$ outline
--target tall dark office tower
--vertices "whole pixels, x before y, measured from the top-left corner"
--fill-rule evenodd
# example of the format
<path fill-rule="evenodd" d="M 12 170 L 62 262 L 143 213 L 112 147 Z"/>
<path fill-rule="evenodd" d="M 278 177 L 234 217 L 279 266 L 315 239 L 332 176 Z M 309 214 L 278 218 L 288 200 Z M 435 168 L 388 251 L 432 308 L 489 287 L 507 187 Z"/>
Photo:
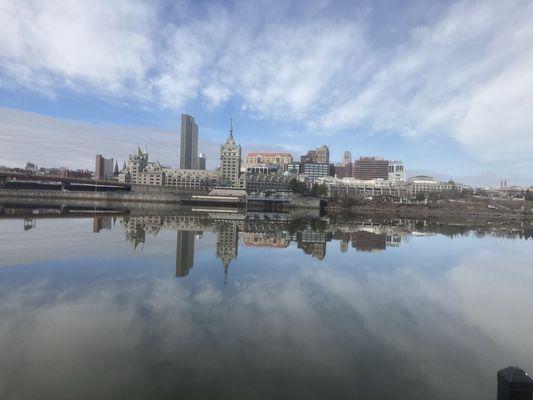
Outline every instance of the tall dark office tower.
<path fill-rule="evenodd" d="M 176 263 L 176 277 L 183 277 L 189 274 L 189 270 L 193 267 L 195 236 L 196 232 L 178 230 L 177 233 Z"/>
<path fill-rule="evenodd" d="M 205 153 L 200 153 L 198 157 L 198 169 L 201 170 L 206 170 L 206 157 Z"/>
<path fill-rule="evenodd" d="M 198 169 L 198 126 L 192 116 L 185 114 L 181 114 L 181 136 L 180 159 L 180 169 Z"/>

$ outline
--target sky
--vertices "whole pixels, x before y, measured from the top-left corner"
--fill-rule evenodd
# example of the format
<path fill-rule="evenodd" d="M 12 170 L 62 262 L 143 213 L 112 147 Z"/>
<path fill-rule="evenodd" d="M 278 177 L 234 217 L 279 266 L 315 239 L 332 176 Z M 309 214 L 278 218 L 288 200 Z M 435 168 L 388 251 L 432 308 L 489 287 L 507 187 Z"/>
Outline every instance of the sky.
<path fill-rule="evenodd" d="M 505 177 L 509 184 L 533 185 L 533 0 L 404 1 L 231 1 L 49 0 L 0 0 L 0 165 L 23 166 L 28 160 L 47 167 L 93 168 L 95 153 L 123 161 L 138 145 L 147 146 L 151 157 L 173 167 L 179 164 L 179 115 L 191 113 L 199 124 L 200 150 L 206 152 L 210 169 L 217 165 L 218 147 L 226 138 L 230 117 L 234 122 L 234 134 L 245 152 L 257 150 L 286 150 L 297 156 L 321 144 L 328 144 L 333 161 L 340 161 L 345 150 L 351 150 L 353 157 L 376 156 L 405 161 L 408 176 L 424 173 L 477 185 L 496 185 Z"/>

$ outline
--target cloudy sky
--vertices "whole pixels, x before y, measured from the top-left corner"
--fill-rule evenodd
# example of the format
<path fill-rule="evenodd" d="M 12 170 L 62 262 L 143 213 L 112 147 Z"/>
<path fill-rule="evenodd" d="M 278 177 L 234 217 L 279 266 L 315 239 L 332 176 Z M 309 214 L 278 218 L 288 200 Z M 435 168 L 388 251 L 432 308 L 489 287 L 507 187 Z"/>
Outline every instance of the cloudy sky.
<path fill-rule="evenodd" d="M 506 177 L 510 183 L 533 184 L 533 0 L 480 1 L 308 1 L 296 2 L 252 1 L 184 1 L 92 0 L 49 1 L 0 0 L 0 164 L 20 165 L 29 160 L 49 166 L 91 167 L 95 152 L 122 160 L 138 144 L 147 145 L 152 156 L 169 165 L 178 165 L 178 126 L 180 112 L 193 114 L 200 126 L 201 150 L 208 152 L 209 166 L 216 166 L 217 147 L 226 137 L 229 118 L 233 117 L 236 137 L 246 150 L 283 149 L 298 155 L 319 144 L 328 144 L 334 159 L 339 160 L 344 150 L 351 150 L 354 156 L 373 155 L 405 160 L 409 175 L 422 172 L 472 183 L 494 184 Z"/>

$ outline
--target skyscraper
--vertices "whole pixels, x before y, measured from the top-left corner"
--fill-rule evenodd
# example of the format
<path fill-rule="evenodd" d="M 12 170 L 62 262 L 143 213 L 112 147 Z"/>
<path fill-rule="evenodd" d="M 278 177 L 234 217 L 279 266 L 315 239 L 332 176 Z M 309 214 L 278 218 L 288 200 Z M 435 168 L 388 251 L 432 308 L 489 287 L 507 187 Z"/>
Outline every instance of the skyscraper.
<path fill-rule="evenodd" d="M 237 145 L 233 137 L 233 131 L 232 122 L 230 122 L 230 128 L 229 135 L 225 143 L 221 146 L 220 157 L 220 186 L 232 188 L 239 188 L 239 176 L 241 164 L 241 146 Z"/>
<path fill-rule="evenodd" d="M 345 151 L 343 157 L 343 163 L 345 166 L 352 163 L 352 159 L 351 152 L 349 151 Z"/>
<path fill-rule="evenodd" d="M 192 116 L 185 114 L 181 114 L 181 135 L 180 158 L 180 169 L 198 169 L 198 126 Z"/>
<path fill-rule="evenodd" d="M 102 155 L 96 155 L 95 162 L 95 179 L 107 179 L 113 177 L 113 171 L 114 161 L 112 158 L 108 159 L 104 158 Z"/>
<path fill-rule="evenodd" d="M 327 145 L 323 145 L 317 148 L 316 149 L 317 161 L 318 163 L 322 163 L 329 164 L 329 149 Z"/>
<path fill-rule="evenodd" d="M 206 168 L 206 157 L 205 153 L 200 153 L 198 157 L 198 169 L 201 170 L 205 170 Z"/>

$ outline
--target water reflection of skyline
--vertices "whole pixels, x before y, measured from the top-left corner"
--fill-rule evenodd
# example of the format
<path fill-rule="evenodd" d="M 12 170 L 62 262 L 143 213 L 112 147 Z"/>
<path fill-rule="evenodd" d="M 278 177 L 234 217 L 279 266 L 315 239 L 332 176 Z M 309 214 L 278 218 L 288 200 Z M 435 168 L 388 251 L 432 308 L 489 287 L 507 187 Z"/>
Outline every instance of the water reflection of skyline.
<path fill-rule="evenodd" d="M 382 221 L 375 221 L 368 219 L 339 222 L 326 219 L 292 220 L 285 215 L 259 215 L 212 213 L 194 213 L 190 214 L 163 216 L 159 215 L 118 217 L 125 232 L 125 237 L 131 244 L 133 251 L 144 247 L 147 234 L 155 238 L 160 230 L 176 230 L 176 254 L 175 277 L 180 278 L 187 276 L 194 266 L 195 241 L 202 237 L 204 231 L 210 231 L 216 235 L 216 255 L 223 267 L 225 279 L 230 265 L 238 256 L 239 239 L 242 239 L 242 244 L 247 247 L 282 249 L 288 248 L 293 243 L 306 254 L 320 261 L 326 259 L 327 243 L 338 240 L 340 253 L 347 253 L 350 247 L 358 252 L 378 253 L 392 247 L 398 247 L 407 242 L 410 236 L 429 236 L 437 234 L 444 234 L 449 236 L 462 235 L 470 231 L 465 227 L 451 227 L 431 224 L 424 220 L 393 219 Z M 93 232 L 109 229 L 116 223 L 117 217 L 105 216 L 94 216 L 93 221 Z M 485 232 L 477 231 L 475 235 L 482 236 Z"/>
<path fill-rule="evenodd" d="M 293 243 L 306 254 L 322 261 L 326 256 L 327 243 L 333 240 L 339 241 L 341 252 L 347 252 L 349 243 L 356 251 L 375 252 L 385 250 L 387 246 L 397 246 L 406 240 L 405 232 L 392 232 L 393 227 L 369 223 L 351 231 L 327 231 L 327 225 L 314 226 L 312 221 L 298 221 L 270 219 L 250 219 L 245 215 L 228 215 L 202 216 L 186 215 L 165 217 L 155 216 L 135 216 L 124 218 L 121 222 L 125 231 L 126 239 L 130 241 L 134 250 L 145 245 L 147 234 L 155 237 L 160 230 L 177 230 L 176 249 L 176 277 L 186 277 L 194 265 L 195 239 L 206 230 L 211 231 L 216 234 L 216 255 L 223 267 L 226 276 L 230 265 L 238 256 L 239 239 L 241 238 L 244 246 L 261 248 L 284 249 Z M 110 226 L 109 222 L 96 222 L 92 225 Z M 111 217 L 95 217 L 95 220 L 110 220 Z"/>

